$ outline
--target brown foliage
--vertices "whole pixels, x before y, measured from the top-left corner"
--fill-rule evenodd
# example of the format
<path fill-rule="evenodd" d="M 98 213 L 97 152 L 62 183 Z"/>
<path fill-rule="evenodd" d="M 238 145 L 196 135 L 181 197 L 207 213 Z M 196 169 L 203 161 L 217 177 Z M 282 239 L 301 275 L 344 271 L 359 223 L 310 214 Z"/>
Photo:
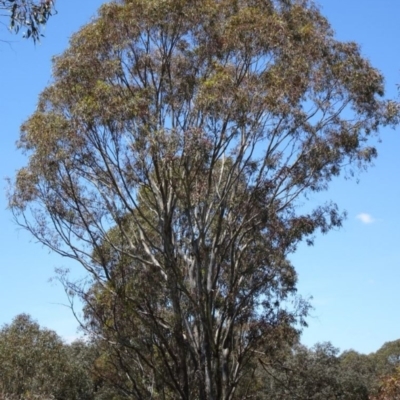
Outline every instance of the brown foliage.
<path fill-rule="evenodd" d="M 392 374 L 385 376 L 381 378 L 379 387 L 377 395 L 371 397 L 371 400 L 396 400 L 400 399 L 400 368 L 398 367 Z"/>

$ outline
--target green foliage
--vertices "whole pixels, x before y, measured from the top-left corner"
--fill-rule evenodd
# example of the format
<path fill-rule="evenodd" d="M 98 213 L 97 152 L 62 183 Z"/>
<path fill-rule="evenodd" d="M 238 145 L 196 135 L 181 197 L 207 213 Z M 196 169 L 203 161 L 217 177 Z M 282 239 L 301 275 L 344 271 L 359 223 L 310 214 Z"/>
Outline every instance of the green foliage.
<path fill-rule="evenodd" d="M 71 399 L 88 400 L 93 399 L 94 388 L 89 372 L 91 367 L 87 354 L 86 346 L 82 343 L 76 343 L 69 345 L 65 345 L 55 332 L 42 328 L 26 314 L 16 316 L 10 325 L 4 325 L 0 332 L 0 394 L 2 398 L 17 399 L 51 398 L 57 400 Z"/>
<path fill-rule="evenodd" d="M 55 391 L 54 385 L 58 379 L 57 374 L 63 374 L 63 369 L 64 365 L 63 358 L 63 343 L 54 332 L 48 330 L 42 329 L 27 315 L 22 314 L 16 317 L 13 321 L 11 325 L 5 325 L 1 331 L 0 336 L 0 360 L 1 392 L 6 395 L 11 394 L 21 397 L 25 397 L 29 398 L 32 394 L 39 394 L 44 396 L 48 396 Z M 53 379 L 47 379 L 53 374 Z"/>
<path fill-rule="evenodd" d="M 93 342 L 76 341 L 69 345 L 63 343 L 54 332 L 42 328 L 26 314 L 17 315 L 11 324 L 3 326 L 0 332 L 0 397 L 12 400 L 48 399 L 71 400 L 119 400 L 138 397 L 127 390 L 131 387 L 133 393 L 132 380 L 140 376 L 144 384 L 153 386 L 153 398 L 175 399 L 174 391 L 165 384 L 161 376 L 154 375 L 150 367 L 142 364 L 140 372 L 130 363 L 134 357 L 132 348 L 139 346 L 140 350 L 153 353 L 152 362 L 160 364 L 160 356 L 149 339 L 147 348 L 138 339 L 140 335 L 150 338 L 141 319 L 134 319 L 135 311 L 126 309 L 129 303 L 122 305 L 114 302 L 127 297 L 114 297 L 102 289 L 92 287 L 90 296 L 97 296 L 94 300 L 88 300 L 85 311 L 88 322 L 94 324 L 90 332 L 102 334 Z M 339 357 L 339 350 L 328 343 L 318 344 L 309 349 L 299 344 L 295 335 L 289 340 L 287 331 L 282 324 L 279 330 L 274 331 L 274 337 L 269 336 L 270 344 L 275 348 L 255 350 L 243 374 L 235 396 L 241 399 L 264 400 L 292 399 L 305 400 L 394 400 L 400 397 L 399 365 L 393 360 L 398 348 L 398 341 L 386 343 L 375 353 L 368 355 L 360 354 L 352 350 L 343 352 Z M 119 324 L 118 336 L 111 324 Z M 117 313 L 110 312 L 114 307 L 120 307 Z M 110 346 L 110 340 L 119 342 Z M 115 319 L 106 321 L 105 316 Z"/>
<path fill-rule="evenodd" d="M 374 361 L 373 355 L 369 355 L 361 354 L 353 350 L 343 352 L 340 356 L 340 363 L 342 370 L 346 375 L 350 382 L 354 381 L 368 389 L 368 393 L 373 393 L 379 374 L 377 373 L 375 359 Z"/>
<path fill-rule="evenodd" d="M 383 375 L 389 374 L 394 372 L 400 365 L 400 340 L 397 340 L 385 343 L 373 356 L 376 366 L 378 372 Z"/>
<path fill-rule="evenodd" d="M 360 400 L 368 400 L 368 389 L 361 375 L 357 374 L 350 368 L 346 367 L 338 356 L 339 350 L 328 343 L 316 344 L 311 350 L 299 344 L 289 349 L 278 358 L 263 364 L 265 384 L 263 391 L 266 399 L 285 399 L 283 398 L 326 400 L 333 399 Z"/>

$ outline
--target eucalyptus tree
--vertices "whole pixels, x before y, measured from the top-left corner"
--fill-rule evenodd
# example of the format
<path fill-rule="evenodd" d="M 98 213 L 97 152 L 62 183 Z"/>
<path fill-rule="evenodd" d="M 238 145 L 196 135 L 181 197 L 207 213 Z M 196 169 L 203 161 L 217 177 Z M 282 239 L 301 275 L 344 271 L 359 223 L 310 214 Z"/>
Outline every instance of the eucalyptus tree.
<path fill-rule="evenodd" d="M 312 2 L 305 0 L 120 0 L 101 6 L 98 16 L 71 38 L 69 49 L 54 59 L 53 82 L 41 94 L 36 112 L 22 125 L 19 147 L 29 156 L 27 166 L 19 170 L 10 192 L 9 203 L 17 221 L 53 251 L 77 261 L 89 272 L 89 288 L 70 283 L 69 289 L 81 296 L 86 305 L 87 330 L 102 339 L 107 352 L 102 361 L 116 368 L 112 379 L 126 397 L 141 399 L 230 399 L 247 397 L 242 385 L 286 338 L 292 338 L 304 323 L 308 304 L 296 300 L 296 272 L 287 257 L 302 239 L 312 243 L 314 233 L 341 226 L 343 216 L 334 203 L 301 208 L 309 194 L 327 189 L 331 179 L 343 173 L 349 175 L 369 164 L 377 154 L 369 139 L 377 134 L 379 128 L 396 121 L 398 108 L 395 102 L 383 100 L 383 77 L 361 54 L 357 44 L 336 41 L 329 24 Z"/>

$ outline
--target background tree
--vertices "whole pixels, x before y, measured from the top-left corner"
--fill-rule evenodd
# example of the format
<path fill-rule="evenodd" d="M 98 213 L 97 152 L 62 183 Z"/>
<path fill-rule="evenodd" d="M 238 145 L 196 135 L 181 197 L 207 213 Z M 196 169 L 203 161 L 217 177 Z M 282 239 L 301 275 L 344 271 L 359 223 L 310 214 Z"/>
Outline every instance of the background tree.
<path fill-rule="evenodd" d="M 379 379 L 379 385 L 375 395 L 371 396 L 371 400 L 400 400 L 400 368 L 398 367 L 391 373 L 384 376 Z"/>
<path fill-rule="evenodd" d="M 17 34 L 22 27 L 27 28 L 23 36 L 27 38 L 32 38 L 34 42 L 38 41 L 42 35 L 41 30 L 42 26 L 45 25 L 50 16 L 55 12 L 54 7 L 54 0 L 41 0 L 37 1 L 31 0 L 0 0 L 0 10 L 1 16 L 9 18 L 9 28 Z"/>
<path fill-rule="evenodd" d="M 371 394 L 373 393 L 378 376 L 377 377 L 376 363 L 373 354 L 368 355 L 359 353 L 353 350 L 349 350 L 343 352 L 340 356 L 340 365 L 341 373 L 346 375 L 348 380 L 357 382 L 361 385 L 368 389 L 368 393 Z"/>
<path fill-rule="evenodd" d="M 299 344 L 286 349 L 280 356 L 263 365 L 264 372 L 263 376 L 264 382 L 263 395 L 262 399 L 284 399 L 288 398 L 310 400 L 308 399 L 322 400 L 329 399 L 368 400 L 368 389 L 361 374 L 356 374 L 349 368 L 344 367 L 338 354 L 339 350 L 329 343 L 316 344 L 313 348 L 309 349 Z"/>
<path fill-rule="evenodd" d="M 91 368 L 90 359 L 87 355 L 87 350 L 85 345 L 77 343 L 70 345 L 65 345 L 55 332 L 41 327 L 26 314 L 21 314 L 14 318 L 10 325 L 4 325 L 0 332 L 0 394 L 2 398 L 13 399 L 53 398 L 57 400 L 66 399 L 74 399 L 89 400 L 94 398 L 94 386 L 89 372 Z"/>
<path fill-rule="evenodd" d="M 372 355 L 371 355 L 374 360 L 376 367 L 377 372 L 382 375 L 386 375 L 395 372 L 396 368 L 400 367 L 400 340 L 393 341 L 384 343 L 380 349 Z"/>
<path fill-rule="evenodd" d="M 142 399 L 223 399 L 244 398 L 243 385 L 287 339 L 290 343 L 304 321 L 308 306 L 303 302 L 293 305 L 297 276 L 287 257 L 302 239 L 310 242 L 318 229 L 325 233 L 343 222 L 335 204 L 325 204 L 308 211 L 300 207 L 308 193 L 327 189 L 329 181 L 343 170 L 350 175 L 357 167 L 365 167 L 377 154 L 367 141 L 381 126 L 395 121 L 398 104 L 379 100 L 383 93 L 382 76 L 362 57 L 356 44 L 335 41 L 328 23 L 310 1 L 127 0 L 103 5 L 97 18 L 73 36 L 69 49 L 54 61 L 54 83 L 42 92 L 37 110 L 23 126 L 19 147 L 29 155 L 28 165 L 19 171 L 10 196 L 10 206 L 18 222 L 50 249 L 80 262 L 90 275 L 88 286 L 68 285 L 85 303 L 90 323 L 85 326 L 103 341 L 107 353 L 103 361 L 115 365 L 117 371 L 110 378 L 127 397 Z"/>

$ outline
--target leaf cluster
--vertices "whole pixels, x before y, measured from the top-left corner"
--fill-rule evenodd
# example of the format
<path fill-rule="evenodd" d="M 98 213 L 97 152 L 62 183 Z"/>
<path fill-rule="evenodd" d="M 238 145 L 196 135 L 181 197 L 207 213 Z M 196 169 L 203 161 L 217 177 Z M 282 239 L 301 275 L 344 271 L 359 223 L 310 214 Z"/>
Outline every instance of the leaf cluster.
<path fill-rule="evenodd" d="M 42 28 L 47 22 L 50 17 L 55 14 L 54 1 L 52 0 L 42 0 L 38 1 L 30 0 L 0 0 L 0 10 L 6 10 L 10 15 L 10 24 L 9 29 L 17 34 L 22 26 L 27 29 L 24 33 L 24 38 L 32 38 L 35 43 L 44 35 L 41 32 Z"/>

